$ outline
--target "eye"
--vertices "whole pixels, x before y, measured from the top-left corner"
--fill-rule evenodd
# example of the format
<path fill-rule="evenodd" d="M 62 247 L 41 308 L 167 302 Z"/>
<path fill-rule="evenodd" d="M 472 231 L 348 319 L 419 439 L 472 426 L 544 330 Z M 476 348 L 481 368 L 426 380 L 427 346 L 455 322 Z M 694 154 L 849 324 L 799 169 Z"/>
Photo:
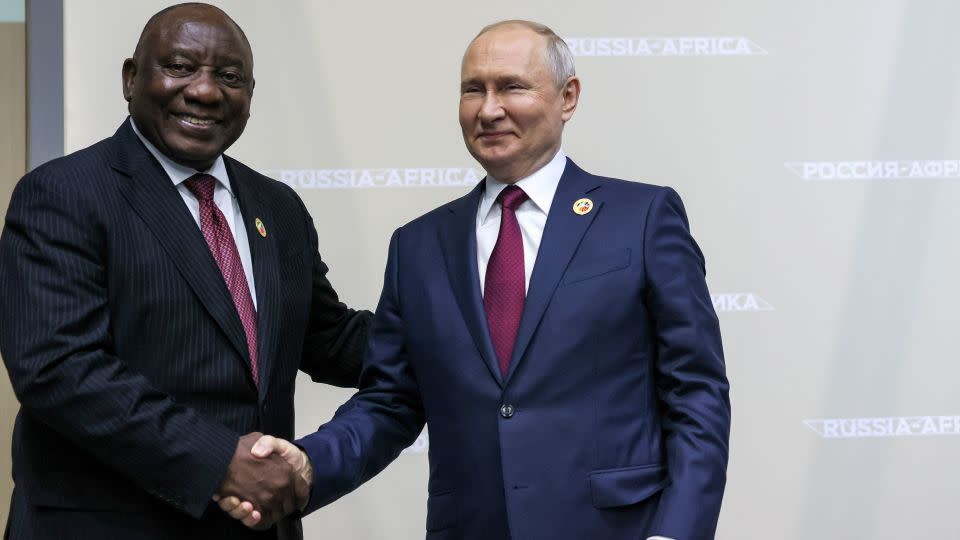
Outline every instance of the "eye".
<path fill-rule="evenodd" d="M 244 79 L 243 75 L 237 72 L 231 71 L 221 72 L 221 79 L 228 84 L 238 84 L 243 83 Z"/>
<path fill-rule="evenodd" d="M 165 70 L 171 74 L 175 76 L 184 75 L 190 73 L 190 67 L 186 63 L 180 62 L 170 62 L 165 66 Z"/>

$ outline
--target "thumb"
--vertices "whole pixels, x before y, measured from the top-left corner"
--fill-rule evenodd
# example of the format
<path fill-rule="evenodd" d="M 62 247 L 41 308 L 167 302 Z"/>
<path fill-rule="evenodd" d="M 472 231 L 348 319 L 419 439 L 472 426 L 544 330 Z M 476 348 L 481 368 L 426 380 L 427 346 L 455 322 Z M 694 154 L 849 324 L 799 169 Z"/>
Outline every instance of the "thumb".
<path fill-rule="evenodd" d="M 256 442 L 251 449 L 251 453 L 256 457 L 261 458 L 266 458 L 272 453 L 277 445 L 277 441 L 273 436 L 265 435 Z"/>

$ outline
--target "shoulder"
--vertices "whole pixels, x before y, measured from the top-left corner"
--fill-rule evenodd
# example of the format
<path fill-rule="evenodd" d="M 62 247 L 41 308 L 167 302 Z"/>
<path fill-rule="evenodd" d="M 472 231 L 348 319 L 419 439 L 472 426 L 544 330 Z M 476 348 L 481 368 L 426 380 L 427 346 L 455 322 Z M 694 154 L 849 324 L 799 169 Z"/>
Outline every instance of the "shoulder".
<path fill-rule="evenodd" d="M 104 201 L 108 200 L 119 175 L 113 168 L 113 157 L 116 151 L 116 141 L 112 137 L 100 141 L 88 147 L 44 163 L 27 173 L 17 182 L 11 195 L 7 213 L 8 220 L 17 219 L 34 222 L 50 212 L 64 216 L 69 215 L 80 222 L 95 222 L 94 217 L 108 206 Z"/>
<path fill-rule="evenodd" d="M 577 172 L 583 175 L 580 181 L 591 189 L 587 192 L 587 196 L 604 205 L 604 213 L 628 221 L 647 221 L 665 211 L 685 215 L 684 206 L 679 194 L 671 187 L 640 181 L 594 175 L 577 168 Z"/>
<path fill-rule="evenodd" d="M 409 228 L 414 228 L 435 225 L 445 220 L 450 214 L 454 212 L 461 200 L 460 198 L 443 204 L 430 210 L 405 224 L 404 227 Z"/>
<path fill-rule="evenodd" d="M 90 243 L 94 230 L 102 231 L 116 200 L 114 187 L 120 175 L 112 167 L 112 140 L 106 139 L 86 148 L 42 164 L 22 177 L 17 183 L 10 198 L 5 220 L 5 232 L 18 229 L 21 234 L 33 234 L 43 230 L 44 234 L 56 236 L 61 239 L 72 238 L 82 238 L 84 243 Z"/>
<path fill-rule="evenodd" d="M 89 190 L 92 185 L 102 181 L 111 175 L 111 158 L 114 154 L 115 141 L 108 137 L 88 147 L 44 163 L 23 176 L 17 185 L 17 190 L 37 190 L 45 192 L 64 194 L 81 194 Z"/>
<path fill-rule="evenodd" d="M 577 187 L 583 189 L 588 193 L 595 193 L 602 194 L 603 198 L 612 202 L 634 204 L 639 201 L 652 201 L 674 192 L 671 188 L 635 179 L 624 179 L 607 176 L 598 175 L 588 172 L 575 163 L 572 159 L 568 158 L 567 166 L 561 181 L 565 179 L 576 183 Z"/>
<path fill-rule="evenodd" d="M 672 187 L 643 182 L 638 180 L 629 180 L 609 177 L 595 176 L 598 182 L 607 196 L 615 200 L 626 200 L 631 202 L 635 202 L 639 200 L 652 201 L 665 197 L 672 193 L 676 194 Z"/>
<path fill-rule="evenodd" d="M 472 221 L 476 218 L 476 212 L 479 202 L 479 195 L 476 188 L 466 194 L 432 209 L 403 225 L 397 231 L 409 235 L 434 234 L 440 229 L 449 227 L 455 222 L 465 219 Z"/>

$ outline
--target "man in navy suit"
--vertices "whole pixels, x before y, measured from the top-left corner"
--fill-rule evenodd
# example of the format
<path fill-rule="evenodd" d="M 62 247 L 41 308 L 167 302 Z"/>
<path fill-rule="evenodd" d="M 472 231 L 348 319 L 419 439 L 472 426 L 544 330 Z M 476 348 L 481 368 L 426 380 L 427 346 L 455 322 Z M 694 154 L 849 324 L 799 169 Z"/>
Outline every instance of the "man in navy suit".
<path fill-rule="evenodd" d="M 561 151 L 562 130 L 577 106 L 580 90 L 569 48 L 548 27 L 525 21 L 506 21 L 486 28 L 470 43 L 462 62 L 460 120 L 467 148 L 489 174 L 474 191 L 409 223 L 394 233 L 360 390 L 326 426 L 297 442 L 305 452 L 270 436 L 253 446 L 258 456 L 278 451 L 313 482 L 307 511 L 331 502 L 376 474 L 413 441 L 426 421 L 430 431 L 427 539 L 656 539 L 699 540 L 713 539 L 725 485 L 730 412 L 719 326 L 705 282 L 704 258 L 690 234 L 681 200 L 672 189 L 595 176 L 581 169 Z M 221 506 L 249 525 L 257 518 L 228 497 Z"/>
<path fill-rule="evenodd" d="M 339 301 L 327 278 L 312 220 L 295 192 L 222 154 L 245 130 L 254 85 L 252 50 L 242 30 L 222 11 L 206 4 L 184 4 L 163 10 L 148 21 L 132 57 L 123 63 L 123 93 L 131 114 L 111 138 L 35 169 L 18 183 L 10 204 L 0 246 L 0 348 L 21 407 L 13 436 L 14 493 L 5 538 L 19 539 L 300 538 L 300 520 L 285 518 L 306 496 L 308 485 L 282 458 L 254 459 L 249 450 L 262 433 L 292 437 L 294 385 L 298 368 L 319 381 L 346 387 L 357 386 L 371 313 L 352 310 Z M 279 522 L 267 531 L 251 531 L 222 513 L 211 498 L 241 492 L 263 511 L 261 526 Z"/>

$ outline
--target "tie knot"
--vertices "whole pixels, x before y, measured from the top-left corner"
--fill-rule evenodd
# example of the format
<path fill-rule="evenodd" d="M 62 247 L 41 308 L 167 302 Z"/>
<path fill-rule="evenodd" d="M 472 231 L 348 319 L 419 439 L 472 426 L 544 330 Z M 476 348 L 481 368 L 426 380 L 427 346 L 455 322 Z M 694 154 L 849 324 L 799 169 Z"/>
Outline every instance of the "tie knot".
<path fill-rule="evenodd" d="M 213 196 L 215 183 L 215 178 L 206 174 L 195 174 L 185 181 L 186 186 L 197 198 L 201 202 L 209 202 L 213 200 Z"/>
<path fill-rule="evenodd" d="M 515 185 L 509 185 L 500 193 L 499 197 L 502 207 L 512 211 L 519 207 L 524 202 L 528 199 L 527 195 L 522 189 Z"/>

